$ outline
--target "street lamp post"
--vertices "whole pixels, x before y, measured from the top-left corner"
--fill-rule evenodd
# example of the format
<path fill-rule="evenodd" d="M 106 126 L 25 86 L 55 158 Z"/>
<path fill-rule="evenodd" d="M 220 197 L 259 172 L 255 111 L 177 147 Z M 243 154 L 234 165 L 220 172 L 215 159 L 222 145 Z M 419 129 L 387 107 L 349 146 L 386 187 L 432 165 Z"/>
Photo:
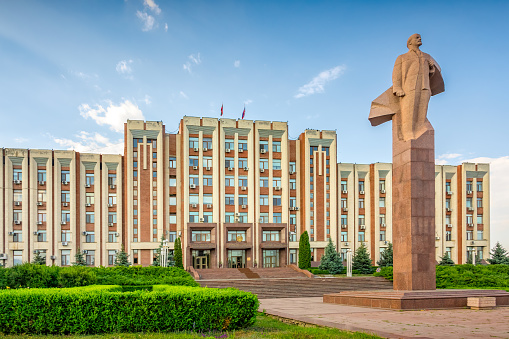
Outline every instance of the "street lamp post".
<path fill-rule="evenodd" d="M 163 244 L 161 249 L 160 258 L 160 266 L 163 267 L 167 267 L 168 265 L 168 240 L 163 240 Z"/>

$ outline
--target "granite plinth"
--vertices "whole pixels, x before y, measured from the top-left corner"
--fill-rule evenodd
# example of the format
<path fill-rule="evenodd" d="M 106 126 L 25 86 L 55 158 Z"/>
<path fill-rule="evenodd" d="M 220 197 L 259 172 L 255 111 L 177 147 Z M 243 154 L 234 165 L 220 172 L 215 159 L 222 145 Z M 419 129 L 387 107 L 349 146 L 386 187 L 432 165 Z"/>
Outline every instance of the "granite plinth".
<path fill-rule="evenodd" d="M 429 290 L 427 291 L 348 291 L 323 295 L 323 302 L 328 303 L 375 308 L 405 310 L 434 309 L 440 309 L 461 308 L 468 307 L 468 298 L 482 298 L 491 297 L 496 299 L 496 306 L 509 306 L 509 292 L 501 290 Z"/>

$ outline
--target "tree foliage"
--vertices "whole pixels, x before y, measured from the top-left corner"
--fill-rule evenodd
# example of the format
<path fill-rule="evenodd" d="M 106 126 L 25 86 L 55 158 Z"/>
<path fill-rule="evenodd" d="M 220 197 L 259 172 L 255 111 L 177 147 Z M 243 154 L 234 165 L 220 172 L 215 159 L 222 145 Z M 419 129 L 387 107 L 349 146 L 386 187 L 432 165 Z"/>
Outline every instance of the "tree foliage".
<path fill-rule="evenodd" d="M 450 258 L 447 252 L 446 252 L 444 256 L 440 258 L 442 260 L 439 262 L 439 266 L 453 266 L 455 265 L 454 261 Z"/>
<path fill-rule="evenodd" d="M 389 242 L 387 248 L 382 252 L 380 256 L 380 260 L 376 264 L 381 267 L 386 267 L 393 266 L 393 246 L 391 242 Z"/>
<path fill-rule="evenodd" d="M 367 247 L 363 244 L 361 244 L 361 245 L 355 252 L 352 263 L 352 269 L 357 271 L 362 274 L 371 274 L 372 272 L 372 263 L 369 252 L 368 253 Z"/>
<path fill-rule="evenodd" d="M 124 245 L 122 243 L 120 252 L 117 255 L 115 259 L 114 265 L 117 266 L 123 266 L 127 267 L 131 265 L 131 264 L 128 260 L 129 256 L 125 251 Z"/>
<path fill-rule="evenodd" d="M 497 242 L 495 246 L 491 251 L 491 258 L 486 260 L 491 264 L 502 264 L 509 265 L 509 259 L 507 250 L 498 242 Z"/>
<path fill-rule="evenodd" d="M 311 252 L 309 238 L 307 231 L 305 231 L 305 232 L 301 234 L 299 242 L 299 252 L 298 259 L 299 263 L 299 268 L 303 269 L 307 269 L 311 267 Z"/>
<path fill-rule="evenodd" d="M 78 246 L 75 256 L 75 262 L 72 263 L 72 266 L 87 266 L 85 258 L 82 252 Z"/>
<path fill-rule="evenodd" d="M 164 237 L 161 237 L 161 241 L 159 246 L 156 250 L 155 257 L 152 266 L 161 266 L 161 256 L 163 245 L 163 243 Z M 167 267 L 171 267 L 175 266 L 174 255 L 172 251 L 168 250 L 167 251 Z"/>
<path fill-rule="evenodd" d="M 343 266 L 341 257 L 337 251 L 335 246 L 329 237 L 329 242 L 325 249 L 325 253 L 323 257 L 322 255 L 321 262 L 319 268 L 321 270 L 327 270 L 331 274 L 339 274 L 343 271 Z"/>
<path fill-rule="evenodd" d="M 180 237 L 178 237 L 175 242 L 174 247 L 174 257 L 175 267 L 181 268 L 183 269 L 184 268 L 182 258 L 182 247 Z"/>
<path fill-rule="evenodd" d="M 32 261 L 32 264 L 41 265 L 46 265 L 46 258 L 41 256 L 39 252 L 40 251 L 36 251 L 35 255 Z"/>

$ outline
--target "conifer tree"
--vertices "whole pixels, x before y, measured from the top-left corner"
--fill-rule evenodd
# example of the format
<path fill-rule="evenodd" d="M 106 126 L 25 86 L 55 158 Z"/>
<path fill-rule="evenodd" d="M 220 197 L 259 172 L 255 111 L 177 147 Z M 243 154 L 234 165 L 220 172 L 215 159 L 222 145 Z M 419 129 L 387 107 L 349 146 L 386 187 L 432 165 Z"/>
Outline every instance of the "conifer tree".
<path fill-rule="evenodd" d="M 380 260 L 377 263 L 378 266 L 383 267 L 393 266 L 393 247 L 392 243 L 389 242 L 387 248 L 382 252 L 380 256 Z"/>
<path fill-rule="evenodd" d="M 311 252 L 308 234 L 306 230 L 305 232 L 301 234 L 299 242 L 299 256 L 298 254 L 299 262 L 299 268 L 304 269 L 309 269 L 311 266 Z"/>
<path fill-rule="evenodd" d="M 114 265 L 117 266 L 123 266 L 127 267 L 131 265 L 131 264 L 128 260 L 129 255 L 125 252 L 125 249 L 123 244 L 121 245 L 121 249 L 118 253 L 115 259 Z"/>
<path fill-rule="evenodd" d="M 182 247 L 180 237 L 178 237 L 175 242 L 174 247 L 174 255 L 175 267 L 178 267 L 183 269 L 182 254 Z"/>
<path fill-rule="evenodd" d="M 450 258 L 448 253 L 446 252 L 444 256 L 440 258 L 442 260 L 439 262 L 439 266 L 453 266 L 455 265 L 454 261 Z"/>
<path fill-rule="evenodd" d="M 352 263 L 352 269 L 357 271 L 362 274 L 371 274 L 372 272 L 372 262 L 368 251 L 365 245 L 363 243 L 355 252 Z"/>
<path fill-rule="evenodd" d="M 504 264 L 509 265 L 509 259 L 507 251 L 497 240 L 497 242 L 495 246 L 491 251 L 491 258 L 486 260 L 491 264 Z"/>
<path fill-rule="evenodd" d="M 339 274 L 343 271 L 343 266 L 341 257 L 337 251 L 335 246 L 329 237 L 329 242 L 325 249 L 325 253 L 323 257 L 322 255 L 321 262 L 319 268 L 321 270 L 327 270 L 331 274 Z"/>
<path fill-rule="evenodd" d="M 82 252 L 78 246 L 75 256 L 75 262 L 72 263 L 72 266 L 87 266 L 87 264 Z"/>
<path fill-rule="evenodd" d="M 46 258 L 42 257 L 39 252 L 40 251 L 36 251 L 36 253 L 33 259 L 32 264 L 39 265 L 46 265 Z"/>

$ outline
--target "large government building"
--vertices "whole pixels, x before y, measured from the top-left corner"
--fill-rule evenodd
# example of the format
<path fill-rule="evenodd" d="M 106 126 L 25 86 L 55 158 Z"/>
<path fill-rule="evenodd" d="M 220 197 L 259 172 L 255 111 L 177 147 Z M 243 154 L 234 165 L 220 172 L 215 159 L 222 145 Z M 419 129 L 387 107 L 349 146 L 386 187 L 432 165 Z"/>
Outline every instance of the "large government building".
<path fill-rule="evenodd" d="M 309 231 L 313 260 L 319 261 L 330 237 L 343 256 L 365 243 L 375 262 L 392 238 L 392 222 L 391 193 L 392 167 L 390 163 L 360 164 L 338 163 L 336 132 L 307 129 L 297 140 L 289 140 L 287 123 L 279 122 L 183 117 L 177 134 L 167 134 L 163 122 L 126 121 L 124 136 L 124 155 L 110 155 L 51 150 L 3 149 L 0 172 L 0 261 L 9 266 L 32 260 L 36 253 L 45 257 L 48 265 L 71 265 L 77 250 L 82 251 L 89 265 L 111 266 L 123 243 L 133 265 L 150 265 L 162 238 L 169 240 L 171 249 L 177 236 L 182 239 L 184 265 L 197 268 L 228 267 L 276 267 L 297 262 L 299 234 Z M 481 259 L 489 255 L 490 232 L 489 165 L 466 163 L 458 166 L 435 166 L 436 260 L 447 252 L 456 263 L 465 263 L 474 250 Z"/>

